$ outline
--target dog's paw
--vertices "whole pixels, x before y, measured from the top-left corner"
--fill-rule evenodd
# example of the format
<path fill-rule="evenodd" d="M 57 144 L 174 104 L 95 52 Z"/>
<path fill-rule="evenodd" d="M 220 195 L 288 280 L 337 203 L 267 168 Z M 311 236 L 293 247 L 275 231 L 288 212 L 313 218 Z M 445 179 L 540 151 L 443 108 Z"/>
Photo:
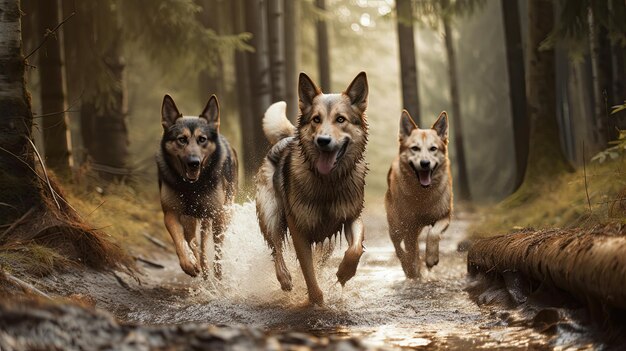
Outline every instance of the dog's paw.
<path fill-rule="evenodd" d="M 315 305 L 322 306 L 324 303 L 324 299 L 323 294 L 321 290 L 317 289 L 317 290 L 308 292 L 309 298 L 309 304 L 311 305 Z"/>
<path fill-rule="evenodd" d="M 344 286 L 346 282 L 352 278 L 356 273 L 357 267 L 361 256 L 363 251 L 362 250 L 358 252 L 354 251 L 348 250 L 345 254 L 343 259 L 340 264 L 336 275 L 340 284 Z"/>
<path fill-rule="evenodd" d="M 420 271 L 418 266 L 419 262 L 418 260 L 414 260 L 406 259 L 409 257 L 405 256 L 405 259 L 401 260 L 401 265 L 407 279 L 417 279 L 421 277 Z"/>
<path fill-rule="evenodd" d="M 428 269 L 430 269 L 439 263 L 439 259 L 438 254 L 435 258 L 435 256 L 429 257 L 426 258 L 426 265 Z"/>
<path fill-rule="evenodd" d="M 192 263 L 190 260 L 180 260 L 180 265 L 183 271 L 190 276 L 195 277 L 199 274 L 201 270 L 197 263 L 196 263 L 194 259 Z"/>
<path fill-rule="evenodd" d="M 427 247 L 426 251 L 426 255 L 425 262 L 428 269 L 430 269 L 439 263 L 439 250 L 438 245 L 436 246 L 432 245 L 434 246 Z"/>
<path fill-rule="evenodd" d="M 277 271 L 276 275 L 279 282 L 283 291 L 291 291 L 293 287 L 292 279 L 290 273 L 285 269 L 282 271 Z"/>
<path fill-rule="evenodd" d="M 221 262 L 217 261 L 215 261 L 213 267 L 214 274 L 216 279 L 219 280 L 223 279 L 222 278 L 222 267 Z M 207 276 L 208 274 L 208 267 L 207 269 Z"/>
<path fill-rule="evenodd" d="M 292 290 L 293 286 L 292 282 L 290 277 L 289 276 L 289 280 L 284 281 L 280 281 L 281 289 L 284 291 L 288 292 Z"/>

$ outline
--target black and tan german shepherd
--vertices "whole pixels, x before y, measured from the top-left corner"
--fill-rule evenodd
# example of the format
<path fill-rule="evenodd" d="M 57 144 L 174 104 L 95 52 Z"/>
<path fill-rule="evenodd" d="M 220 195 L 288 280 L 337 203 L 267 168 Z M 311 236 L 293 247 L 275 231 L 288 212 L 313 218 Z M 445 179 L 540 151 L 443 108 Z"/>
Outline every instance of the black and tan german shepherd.
<path fill-rule="evenodd" d="M 263 129 L 272 146 L 257 175 L 256 205 L 261 230 L 272 251 L 275 263 L 276 274 L 283 290 L 288 291 L 292 289 L 292 280 L 283 258 L 283 245 L 288 232 L 291 236 L 299 262 L 306 282 L 310 304 L 323 304 L 323 296 L 316 279 L 312 257 L 312 244 L 321 242 L 343 230 L 349 244 L 337 273 L 338 280 L 343 285 L 355 275 L 358 263 L 363 252 L 364 228 L 360 217 L 363 207 L 365 178 L 367 167 L 364 157 L 368 133 L 368 126 L 365 111 L 367 107 L 368 89 L 366 74 L 361 71 L 342 94 L 324 94 L 305 73 L 300 74 L 298 87 L 300 114 L 296 127 L 285 116 L 286 103 L 278 102 L 268 108 L 263 121 Z"/>
<path fill-rule="evenodd" d="M 221 279 L 221 263 L 223 235 L 230 218 L 229 207 L 232 203 L 237 189 L 238 169 L 237 155 L 225 138 L 219 133 L 220 115 L 219 103 L 215 95 L 211 96 L 205 108 L 199 116 L 182 116 L 170 95 L 165 95 L 162 105 L 162 125 L 164 131 L 160 148 L 156 156 L 159 180 L 160 196 L 165 225 L 174 242 L 180 265 L 184 272 L 191 276 L 197 276 L 201 271 L 207 280 L 209 272 L 209 261 L 207 255 L 209 247 L 209 237 L 212 233 L 215 251 L 214 270 L 216 278 Z M 200 223 L 200 245 L 195 230 Z"/>

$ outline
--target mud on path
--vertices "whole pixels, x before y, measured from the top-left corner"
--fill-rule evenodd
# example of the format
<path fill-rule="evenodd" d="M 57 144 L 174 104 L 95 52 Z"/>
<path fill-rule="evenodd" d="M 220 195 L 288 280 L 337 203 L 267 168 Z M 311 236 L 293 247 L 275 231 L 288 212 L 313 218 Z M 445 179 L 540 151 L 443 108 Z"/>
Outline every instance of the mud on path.
<path fill-rule="evenodd" d="M 122 272 L 115 275 L 90 272 L 67 274 L 36 285 L 42 289 L 60 295 L 77 294 L 82 300 L 94 302 L 98 308 L 111 312 L 121 321 L 151 326 L 184 324 L 190 326 L 209 324 L 253 327 L 271 334 L 301 332 L 331 340 L 358 338 L 364 346 L 389 349 L 419 348 L 438 349 L 551 349 L 553 345 L 563 343 L 570 346 L 591 346 L 579 335 L 571 339 L 543 334 L 521 323 L 516 323 L 513 315 L 496 307 L 477 306 L 465 290 L 468 284 L 466 276 L 466 252 L 457 252 L 458 243 L 465 239 L 468 222 L 463 216 L 455 218 L 442 241 L 440 263 L 429 272 L 423 266 L 420 280 L 406 280 L 388 237 L 384 211 L 369 211 L 364 214 L 367 250 L 362 258 L 357 274 L 343 289 L 336 281 L 335 273 L 346 246 L 337 237 L 334 253 L 318 271 L 320 285 L 325 294 L 325 307 L 310 307 L 306 305 L 306 289 L 293 250 L 289 249 L 286 259 L 294 280 L 294 289 L 291 293 L 282 292 L 276 280 L 270 253 L 259 232 L 253 204 L 236 205 L 232 226 L 226 234 L 224 257 L 224 279 L 220 282 L 189 278 L 180 270 L 175 254 L 155 247 L 155 254 L 149 258 L 165 267 L 160 269 L 139 263 L 141 272 L 136 280 Z M 322 256 L 324 249 L 320 249 L 315 256 Z"/>

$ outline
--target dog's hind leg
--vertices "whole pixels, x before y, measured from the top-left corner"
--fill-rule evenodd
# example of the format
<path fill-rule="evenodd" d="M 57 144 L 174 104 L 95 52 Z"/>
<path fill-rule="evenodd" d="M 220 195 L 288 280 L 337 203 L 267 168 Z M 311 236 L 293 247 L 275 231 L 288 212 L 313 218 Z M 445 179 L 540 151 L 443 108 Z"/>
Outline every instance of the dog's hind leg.
<path fill-rule="evenodd" d="M 224 222 L 224 216 L 219 219 L 213 219 L 213 239 L 215 255 L 214 258 L 213 266 L 215 277 L 221 281 L 222 275 L 222 264 L 223 250 L 224 232 L 226 226 Z"/>
<path fill-rule="evenodd" d="M 189 275 L 195 277 L 200 272 L 197 259 L 190 248 L 185 236 L 185 232 L 179 218 L 178 214 L 174 212 L 166 212 L 164 214 L 164 223 L 170 234 L 175 245 L 177 255 L 179 259 L 179 263 L 184 272 Z"/>
<path fill-rule="evenodd" d="M 284 239 L 286 235 L 286 228 L 285 230 L 276 232 L 273 236 L 272 240 L 272 244 L 269 245 L 272 247 L 272 254 L 274 258 L 275 269 L 277 278 L 280 284 L 283 291 L 291 291 L 293 286 L 292 279 L 290 273 L 287 268 L 283 255 L 283 249 Z"/>
<path fill-rule="evenodd" d="M 204 217 L 201 221 L 200 236 L 200 253 L 201 259 L 200 261 L 201 265 L 202 273 L 204 280 L 208 280 L 209 276 L 209 261 L 208 257 L 209 241 L 209 237 L 211 233 L 214 229 L 212 225 L 212 220 Z"/>
<path fill-rule="evenodd" d="M 359 218 L 351 223 L 348 223 L 345 227 L 345 235 L 349 245 L 340 264 L 336 274 L 339 281 L 342 286 L 356 274 L 356 270 L 360 259 L 363 253 L 364 227 L 361 219 Z"/>
<path fill-rule="evenodd" d="M 323 294 L 318 284 L 316 279 L 313 261 L 311 243 L 307 237 L 301 233 L 293 232 L 292 230 L 292 236 L 297 257 L 300 264 L 307 287 L 309 298 L 309 302 L 313 305 L 323 305 Z"/>
<path fill-rule="evenodd" d="M 430 230 L 427 235 L 426 244 L 426 265 L 429 269 L 438 264 L 439 260 L 439 242 L 444 231 L 448 228 L 450 221 L 451 220 L 447 217 L 437 221 Z"/>
<path fill-rule="evenodd" d="M 274 186 L 272 179 L 274 169 L 268 161 L 259 171 L 256 196 L 256 206 L 260 229 L 266 241 L 272 250 L 272 255 L 274 260 L 276 276 L 280 284 L 283 291 L 291 291 L 292 287 L 292 278 L 286 266 L 283 256 L 283 246 L 287 231 L 287 226 L 283 209 L 278 201 Z"/>

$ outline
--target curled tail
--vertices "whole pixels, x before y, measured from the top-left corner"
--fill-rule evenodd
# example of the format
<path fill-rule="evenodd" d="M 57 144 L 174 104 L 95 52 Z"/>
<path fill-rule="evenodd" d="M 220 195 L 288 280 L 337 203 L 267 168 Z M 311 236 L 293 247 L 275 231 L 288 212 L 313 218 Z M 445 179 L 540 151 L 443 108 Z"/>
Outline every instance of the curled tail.
<path fill-rule="evenodd" d="M 286 103 L 283 101 L 272 104 L 266 111 L 263 120 L 263 130 L 265 135 L 271 144 L 273 145 L 282 139 L 295 135 L 296 130 L 293 124 L 286 118 Z"/>

